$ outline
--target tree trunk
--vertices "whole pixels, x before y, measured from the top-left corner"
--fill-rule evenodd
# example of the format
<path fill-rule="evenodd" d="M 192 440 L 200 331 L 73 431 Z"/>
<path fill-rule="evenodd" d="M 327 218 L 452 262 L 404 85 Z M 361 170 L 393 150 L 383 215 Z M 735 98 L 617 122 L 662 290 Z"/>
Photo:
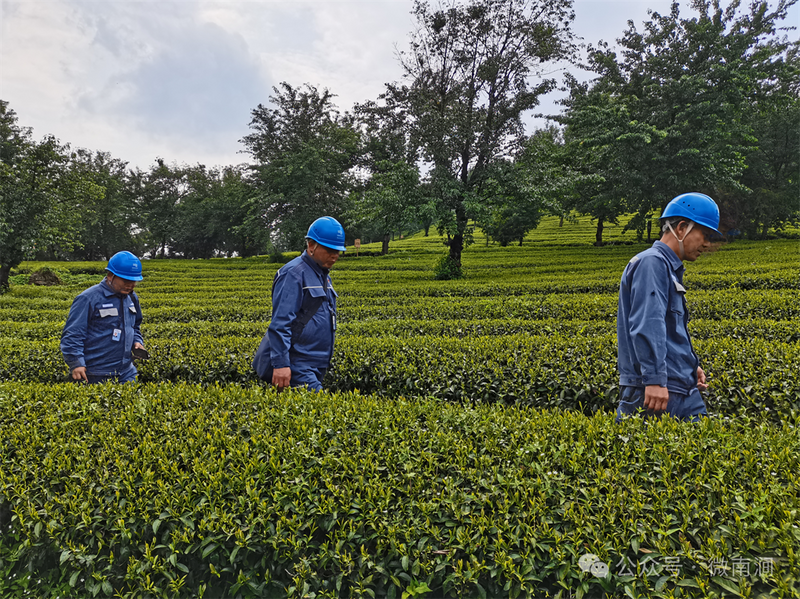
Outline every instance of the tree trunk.
<path fill-rule="evenodd" d="M 559 224 L 559 228 L 562 228 L 563 226 L 564 220 L 564 216 L 562 215 L 561 214 Z"/>
<path fill-rule="evenodd" d="M 652 221 L 650 218 L 647 222 L 647 242 L 651 244 L 651 239 Z"/>
<path fill-rule="evenodd" d="M 461 268 L 461 256 L 464 245 L 464 233 L 466 230 L 468 220 L 464 209 L 463 202 L 459 202 L 455 209 L 456 223 L 456 233 L 450 242 L 450 250 L 449 255 L 454 264 Z"/>
<path fill-rule="evenodd" d="M 459 266 L 461 265 L 461 256 L 463 249 L 463 234 L 457 234 L 452 237 L 450 242 L 449 251 L 449 256 L 453 263 Z"/>
<path fill-rule="evenodd" d="M 603 235 L 604 219 L 602 218 L 598 218 L 598 222 L 596 232 L 596 240 L 594 245 L 598 247 L 603 245 L 602 236 Z"/>
<path fill-rule="evenodd" d="M 10 264 L 3 264 L 0 268 L 0 294 L 6 291 L 10 288 L 9 281 L 10 271 L 12 267 Z"/>
<path fill-rule="evenodd" d="M 424 236 L 427 237 L 429 236 L 429 231 L 431 224 L 430 222 L 426 222 L 424 225 Z"/>
<path fill-rule="evenodd" d="M 383 237 L 382 246 L 382 252 L 381 250 L 382 255 L 387 255 L 389 250 L 390 235 L 389 233 L 385 233 Z"/>
<path fill-rule="evenodd" d="M 521 235 L 519 239 L 519 246 L 521 247 L 523 246 L 524 236 L 525 235 Z"/>

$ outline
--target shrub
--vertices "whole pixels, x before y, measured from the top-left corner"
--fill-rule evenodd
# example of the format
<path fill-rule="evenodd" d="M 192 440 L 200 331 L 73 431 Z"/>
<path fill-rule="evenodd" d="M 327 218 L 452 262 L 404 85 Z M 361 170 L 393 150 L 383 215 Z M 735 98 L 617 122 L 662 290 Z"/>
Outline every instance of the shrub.
<path fill-rule="evenodd" d="M 38 285 L 50 286 L 63 284 L 62 278 L 64 273 L 56 269 L 44 266 L 31 273 L 29 280 L 29 284 Z"/>
<path fill-rule="evenodd" d="M 268 255 L 268 259 L 267 262 L 271 264 L 284 264 L 289 262 L 293 258 L 284 255 L 282 252 L 274 251 Z"/>
<path fill-rule="evenodd" d="M 771 426 L 756 419 L 706 420 L 698 424 L 632 418 L 617 426 L 610 415 L 585 416 L 572 412 L 483 405 L 472 408 L 427 401 L 390 400 L 353 393 L 326 394 L 190 385 L 34 385 L 0 384 L 0 551 L 0 595 L 48 597 L 277 597 L 400 596 L 413 592 L 434 597 L 540 597 L 566 593 L 596 597 L 729 596 L 734 588 L 749 596 L 792 597 L 798 581 L 797 545 L 800 540 L 800 439 L 795 425 Z M 602 578 L 580 568 L 587 553 L 608 565 L 609 575 Z M 733 559 L 751 565 L 747 576 L 730 569 Z M 767 559 L 773 568 L 753 570 Z"/>
<path fill-rule="evenodd" d="M 448 254 L 441 257 L 434 266 L 434 280 L 451 280 L 462 279 L 464 276 L 462 265 L 454 260 Z"/>

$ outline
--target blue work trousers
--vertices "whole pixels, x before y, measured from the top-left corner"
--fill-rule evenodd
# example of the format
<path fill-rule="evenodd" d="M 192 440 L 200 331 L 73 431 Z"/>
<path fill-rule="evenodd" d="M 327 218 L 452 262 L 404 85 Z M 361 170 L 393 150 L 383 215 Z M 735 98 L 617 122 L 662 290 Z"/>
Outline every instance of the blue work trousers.
<path fill-rule="evenodd" d="M 98 384 L 111 381 L 121 383 L 136 382 L 137 370 L 132 364 L 131 367 L 125 370 L 124 372 L 105 375 L 92 375 L 87 373 L 88 384 Z"/>
<path fill-rule="evenodd" d="M 694 422 L 707 415 L 706 405 L 699 390 L 695 388 L 687 395 L 670 392 L 666 413 L 679 420 Z M 617 411 L 616 421 L 619 422 L 623 416 L 633 415 L 640 411 L 647 417 L 656 415 L 651 411 L 644 411 L 644 403 L 645 387 L 622 386 L 620 392 L 620 400 Z"/>
<path fill-rule="evenodd" d="M 290 386 L 294 388 L 297 387 L 306 387 L 310 390 L 317 392 L 322 392 L 322 383 L 327 369 L 323 368 L 316 368 L 305 366 L 292 365 Z"/>

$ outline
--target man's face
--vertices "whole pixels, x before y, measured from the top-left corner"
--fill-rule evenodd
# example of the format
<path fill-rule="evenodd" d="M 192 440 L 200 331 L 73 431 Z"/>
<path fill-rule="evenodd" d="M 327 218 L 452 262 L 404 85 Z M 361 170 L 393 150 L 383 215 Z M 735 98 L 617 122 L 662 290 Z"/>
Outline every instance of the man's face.
<path fill-rule="evenodd" d="M 121 295 L 129 295 L 134 289 L 138 281 L 127 280 L 112 274 L 108 274 L 107 279 L 108 283 L 115 292 Z"/>
<path fill-rule="evenodd" d="M 684 259 L 688 261 L 696 261 L 702 253 L 710 251 L 712 245 L 712 241 L 716 234 L 712 231 L 696 223 L 683 240 L 684 255 Z M 677 232 L 679 237 L 683 236 L 688 228 L 689 222 L 680 222 Z"/>
<path fill-rule="evenodd" d="M 340 254 L 338 250 L 331 249 L 312 240 L 309 240 L 307 253 L 321 268 L 330 269 L 338 259 Z"/>

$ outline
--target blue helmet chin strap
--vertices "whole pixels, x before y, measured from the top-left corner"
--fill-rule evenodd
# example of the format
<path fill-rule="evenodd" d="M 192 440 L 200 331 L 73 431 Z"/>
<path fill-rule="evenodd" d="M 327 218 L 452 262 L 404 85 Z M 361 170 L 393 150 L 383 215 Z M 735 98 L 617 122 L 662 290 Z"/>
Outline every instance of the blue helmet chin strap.
<path fill-rule="evenodd" d="M 684 261 L 685 255 L 684 249 L 683 242 L 688 235 L 692 230 L 695 224 L 692 220 L 688 220 L 689 225 L 683 237 L 679 239 L 672 226 L 669 222 L 667 226 L 672 234 L 678 242 L 679 246 L 679 258 Z"/>

